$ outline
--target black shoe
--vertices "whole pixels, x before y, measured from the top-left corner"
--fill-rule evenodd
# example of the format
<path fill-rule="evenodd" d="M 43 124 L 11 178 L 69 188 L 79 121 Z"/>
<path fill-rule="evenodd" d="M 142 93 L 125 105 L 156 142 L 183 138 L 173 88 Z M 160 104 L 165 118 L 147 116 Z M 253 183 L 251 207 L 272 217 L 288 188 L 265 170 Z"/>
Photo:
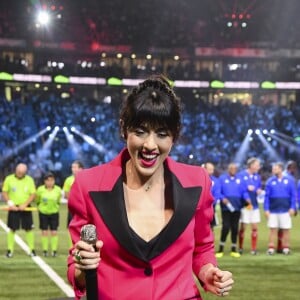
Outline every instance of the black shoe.
<path fill-rule="evenodd" d="M 52 257 L 56 257 L 57 256 L 57 252 L 55 251 L 52 252 Z"/>
<path fill-rule="evenodd" d="M 13 256 L 12 252 L 10 251 L 12 250 L 7 250 L 6 257 L 8 258 L 12 258 Z"/>
<path fill-rule="evenodd" d="M 29 255 L 29 256 L 34 257 L 36 256 L 36 254 L 35 250 L 32 250 L 30 254 Z"/>
<path fill-rule="evenodd" d="M 43 256 L 46 257 L 48 256 L 48 252 L 47 251 L 43 251 Z"/>

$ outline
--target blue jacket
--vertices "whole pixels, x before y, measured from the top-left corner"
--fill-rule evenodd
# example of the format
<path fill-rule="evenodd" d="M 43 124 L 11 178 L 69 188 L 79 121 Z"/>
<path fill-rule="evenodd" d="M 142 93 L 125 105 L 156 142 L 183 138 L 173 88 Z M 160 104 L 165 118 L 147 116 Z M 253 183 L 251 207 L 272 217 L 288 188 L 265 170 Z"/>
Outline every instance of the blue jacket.
<path fill-rule="evenodd" d="M 219 200 L 220 200 L 222 196 L 221 194 L 220 187 L 220 183 L 218 178 L 212 175 L 210 175 L 211 183 L 212 181 L 211 192 L 214 200 L 213 205 L 216 205 L 218 201 Z"/>
<path fill-rule="evenodd" d="M 288 212 L 290 208 L 296 210 L 296 191 L 295 182 L 288 176 L 283 176 L 280 180 L 277 176 L 272 176 L 267 180 L 265 189 L 264 210 L 273 213 L 281 213 Z"/>
<path fill-rule="evenodd" d="M 225 198 L 227 198 L 230 202 L 236 211 L 237 211 L 241 210 L 244 204 L 244 200 L 249 198 L 249 196 L 246 190 L 246 188 L 242 180 L 237 176 L 230 176 L 227 172 L 226 174 L 222 174 L 219 178 L 221 195 L 221 200 Z M 225 204 L 221 201 L 221 208 L 224 212 L 229 210 Z"/>
<path fill-rule="evenodd" d="M 298 209 L 300 209 L 300 181 L 299 179 L 297 187 L 297 191 L 298 205 Z"/>
<path fill-rule="evenodd" d="M 239 173 L 238 172 L 238 177 L 241 178 L 242 181 L 246 188 L 248 193 L 251 200 L 251 203 L 254 209 L 256 209 L 259 207 L 257 199 L 257 190 L 261 188 L 261 176 L 258 174 L 257 173 L 252 175 L 252 176 L 249 174 L 247 170 L 244 170 Z M 248 188 L 249 185 L 252 185 L 256 188 L 252 191 L 251 192 Z"/>

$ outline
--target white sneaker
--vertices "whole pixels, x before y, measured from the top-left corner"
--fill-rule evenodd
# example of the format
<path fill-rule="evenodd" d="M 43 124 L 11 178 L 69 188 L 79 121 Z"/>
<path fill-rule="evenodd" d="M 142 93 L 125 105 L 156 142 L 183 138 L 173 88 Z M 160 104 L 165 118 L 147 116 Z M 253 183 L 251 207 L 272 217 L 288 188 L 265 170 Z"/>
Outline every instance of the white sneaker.
<path fill-rule="evenodd" d="M 290 253 L 290 249 L 288 248 L 284 248 L 282 251 L 283 254 L 285 255 L 289 255 Z"/>
<path fill-rule="evenodd" d="M 274 255 L 275 251 L 274 248 L 269 248 L 267 251 L 267 255 Z"/>

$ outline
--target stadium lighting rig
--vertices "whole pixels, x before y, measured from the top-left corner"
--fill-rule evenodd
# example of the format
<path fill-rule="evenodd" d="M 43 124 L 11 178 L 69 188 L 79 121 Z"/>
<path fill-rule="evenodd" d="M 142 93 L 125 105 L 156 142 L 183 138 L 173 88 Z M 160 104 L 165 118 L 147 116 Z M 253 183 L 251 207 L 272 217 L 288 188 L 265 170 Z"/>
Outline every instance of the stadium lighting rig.
<path fill-rule="evenodd" d="M 246 158 L 246 156 L 249 150 L 250 144 L 250 143 L 252 139 L 251 134 L 252 136 L 253 130 L 251 129 L 249 129 L 242 142 L 239 148 L 234 157 L 233 161 L 239 165 L 241 165 Z"/>
<path fill-rule="evenodd" d="M 36 142 L 38 138 L 39 138 L 44 135 L 47 131 L 51 130 L 52 129 L 48 127 L 44 129 L 43 129 L 37 133 L 31 136 L 19 144 L 18 146 L 7 150 L 6 154 L 4 156 L 0 157 L 0 161 L 5 161 L 10 158 L 18 154 L 18 152 L 22 150 L 29 145 Z"/>
<path fill-rule="evenodd" d="M 292 141 L 290 136 L 287 140 L 286 137 L 286 135 L 283 135 L 283 134 L 276 131 L 271 131 L 266 134 L 274 140 L 275 140 L 280 144 L 285 147 L 291 152 L 300 153 L 300 149 L 298 144 L 297 146 L 297 141 L 294 139 L 292 139 Z"/>
<path fill-rule="evenodd" d="M 270 157 L 273 161 L 281 161 L 282 159 L 279 154 L 278 154 L 274 148 L 270 143 L 264 136 L 263 134 L 258 134 L 258 137 L 261 142 L 267 150 Z"/>
<path fill-rule="evenodd" d="M 50 15 L 47 11 L 43 10 L 42 10 L 37 12 L 36 23 L 36 27 L 45 26 L 47 26 L 49 23 L 51 19 L 51 17 Z"/>
<path fill-rule="evenodd" d="M 95 139 L 92 137 L 88 135 L 81 132 L 74 127 L 71 127 L 71 132 L 73 132 L 79 136 L 86 142 L 91 146 L 97 150 L 97 151 L 101 153 L 105 153 L 106 149 L 105 148 L 102 144 L 97 143 Z"/>
<path fill-rule="evenodd" d="M 66 137 L 68 143 L 75 157 L 77 157 L 81 158 L 82 156 L 82 150 L 80 144 L 75 140 L 74 136 L 69 130 L 67 127 L 63 127 L 62 129 Z"/>
<path fill-rule="evenodd" d="M 31 0 L 32 5 L 35 11 L 35 24 L 36 28 L 45 28 L 49 26 L 55 19 L 57 20 L 62 19 L 62 13 L 65 7 L 58 2 L 60 1 L 56 1 L 57 3 L 54 2 L 49 4 L 48 1 L 41 1 L 42 3 L 39 1 Z"/>

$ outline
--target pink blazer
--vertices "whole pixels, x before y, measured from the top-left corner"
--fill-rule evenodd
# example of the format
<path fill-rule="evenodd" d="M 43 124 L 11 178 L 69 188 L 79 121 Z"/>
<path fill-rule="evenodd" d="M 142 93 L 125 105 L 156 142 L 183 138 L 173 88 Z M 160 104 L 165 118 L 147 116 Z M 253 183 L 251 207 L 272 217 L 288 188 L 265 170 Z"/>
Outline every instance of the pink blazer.
<path fill-rule="evenodd" d="M 131 237 L 125 209 L 122 180 L 122 165 L 129 157 L 125 148 L 115 159 L 108 163 L 84 170 L 77 174 L 70 193 L 69 208 L 73 216 L 69 228 L 73 243 L 79 240 L 81 227 L 86 224 L 94 224 L 97 229 L 98 238 L 103 241 L 104 245 L 101 251 L 101 261 L 97 270 L 99 299 L 104 300 L 169 300 L 202 299 L 194 280 L 193 273 L 198 275 L 202 266 L 208 263 L 216 264 L 214 253 L 214 240 L 210 225 L 213 215 L 212 205 L 213 201 L 210 191 L 211 182 L 207 173 L 203 168 L 184 164 L 176 162 L 169 157 L 165 160 L 165 167 L 170 173 L 173 191 L 174 213 L 158 241 L 152 250 L 149 258 L 145 258 Z M 68 280 L 73 286 L 77 300 L 86 292 L 75 285 L 74 275 L 75 270 L 70 248 L 70 254 L 68 260 Z"/>

